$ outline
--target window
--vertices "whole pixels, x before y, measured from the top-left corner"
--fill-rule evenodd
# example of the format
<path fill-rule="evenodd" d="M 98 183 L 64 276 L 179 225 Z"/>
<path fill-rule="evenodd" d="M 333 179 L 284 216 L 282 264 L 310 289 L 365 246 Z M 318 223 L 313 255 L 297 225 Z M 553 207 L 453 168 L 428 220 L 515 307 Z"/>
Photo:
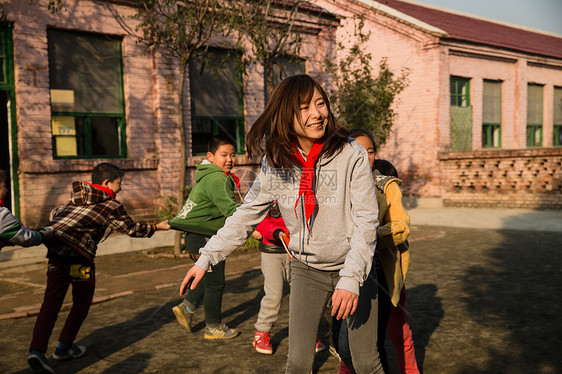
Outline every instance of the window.
<path fill-rule="evenodd" d="M 190 90 L 191 94 L 192 136 L 192 155 L 206 154 L 208 140 L 214 135 L 225 135 L 235 141 L 237 153 L 244 153 L 244 120 L 242 88 L 242 74 L 239 54 L 219 49 L 210 49 L 207 56 L 195 58 L 189 63 Z"/>
<path fill-rule="evenodd" d="M 536 84 L 528 84 L 527 101 L 527 147 L 542 147 L 542 132 L 543 110 L 543 86 Z"/>
<path fill-rule="evenodd" d="M 285 56 L 281 56 L 276 59 L 273 66 L 273 88 L 281 81 L 286 78 L 290 76 L 306 73 L 305 61 L 296 57 Z M 265 83 L 267 87 L 267 79 L 265 79 Z M 270 92 L 266 89 L 266 93 Z M 265 99 L 268 101 L 269 97 Z"/>
<path fill-rule="evenodd" d="M 553 144 L 555 146 L 562 146 L 562 87 L 554 87 L 554 96 L 553 131 L 554 135 Z"/>
<path fill-rule="evenodd" d="M 0 84 L 4 84 L 7 83 L 6 80 L 6 70 L 5 63 L 4 63 L 6 59 L 4 49 L 5 51 L 5 44 L 4 37 L 5 33 L 4 31 L 4 27 L 1 27 L 0 44 Z"/>
<path fill-rule="evenodd" d="M 450 81 L 450 92 L 451 100 L 450 113 L 451 135 L 451 150 L 456 151 L 472 151 L 472 108 L 470 104 L 470 79 L 461 77 L 451 76 Z"/>
<path fill-rule="evenodd" d="M 484 80 L 483 85 L 483 112 L 482 143 L 482 147 L 487 148 L 497 148 L 501 147 L 501 82 L 497 81 Z"/>
<path fill-rule="evenodd" d="M 119 39 L 107 35 L 79 33 L 55 30 L 48 30 L 48 44 L 53 148 L 55 158 L 126 157 L 124 105 L 123 94 L 121 51 L 121 43 Z"/>
<path fill-rule="evenodd" d="M 466 107 L 470 105 L 470 92 L 469 85 L 470 79 L 461 77 L 451 76 L 450 83 L 451 105 L 452 106 Z"/>

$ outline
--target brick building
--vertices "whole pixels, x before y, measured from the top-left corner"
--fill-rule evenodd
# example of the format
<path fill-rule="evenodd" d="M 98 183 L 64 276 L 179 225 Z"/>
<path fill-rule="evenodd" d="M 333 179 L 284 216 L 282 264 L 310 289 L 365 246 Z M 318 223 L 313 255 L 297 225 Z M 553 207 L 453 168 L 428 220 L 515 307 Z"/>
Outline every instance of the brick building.
<path fill-rule="evenodd" d="M 390 139 L 379 155 L 394 162 L 406 181 L 406 192 L 415 198 L 436 197 L 451 205 L 491 205 L 562 208 L 562 146 L 562 37 L 550 35 L 397 0 L 314 0 L 303 9 L 299 24 L 305 39 L 298 63 L 293 60 L 280 61 L 285 75 L 305 71 L 329 84 L 329 78 L 322 74 L 322 60 L 337 57 L 336 43 L 352 26 L 352 15 L 362 13 L 372 34 L 371 52 L 376 63 L 384 55 L 393 69 L 410 68 L 409 85 L 396 101 L 397 120 Z M 12 195 L 9 202 L 25 224 L 32 226 L 45 222 L 49 210 L 67 200 L 71 180 L 87 180 L 94 164 L 108 160 L 127 170 L 120 197 L 134 216 L 140 219 L 153 219 L 163 196 L 172 196 L 178 184 L 179 138 L 177 104 L 179 64 L 159 54 L 144 54 L 144 49 L 115 21 L 114 12 L 121 14 L 131 30 L 135 30 L 134 10 L 128 1 L 64 0 L 65 9 L 54 14 L 47 9 L 47 1 L 0 0 L 5 16 L 0 24 L 2 73 L 0 81 L 0 168 L 10 171 Z M 243 89 L 236 87 L 237 62 L 228 61 L 218 77 L 200 73 L 201 63 L 196 60 L 190 64 L 187 85 L 185 119 L 188 136 L 188 185 L 195 165 L 201 158 L 209 134 L 227 131 L 238 143 L 237 172 L 249 185 L 257 164 L 244 155 L 244 135 L 262 110 L 265 101 L 263 66 L 250 64 L 243 78 Z M 224 51 L 216 47 L 209 52 L 219 57 Z M 243 59 L 245 51 L 231 57 Z"/>
<path fill-rule="evenodd" d="M 179 182 L 179 162 L 178 97 L 179 63 L 159 54 L 145 54 L 144 48 L 120 26 L 114 15 L 119 14 L 130 30 L 134 30 L 138 21 L 131 18 L 136 12 L 130 1 L 64 0 L 64 9 L 53 13 L 47 9 L 48 0 L 33 1 L 1 0 L 4 21 L 0 25 L 2 52 L 2 79 L 0 87 L 1 108 L 8 108 L 2 115 L 0 127 L 0 168 L 10 171 L 12 196 L 6 201 L 24 223 L 32 227 L 47 221 L 49 210 L 68 200 L 71 182 L 75 180 L 89 180 L 93 165 L 105 161 L 116 163 L 126 172 L 119 198 L 124 201 L 129 212 L 138 219 L 153 220 L 162 201 L 159 196 L 175 196 Z M 187 184 L 192 183 L 194 166 L 205 157 L 207 140 L 212 134 L 226 133 L 235 139 L 238 145 L 237 172 L 246 188 L 258 164 L 244 155 L 244 135 L 264 107 L 264 81 L 263 66 L 248 65 L 241 90 L 235 77 L 242 77 L 237 59 L 241 59 L 240 52 L 229 55 L 218 76 L 208 71 L 201 74 L 202 62 L 196 59 L 190 63 L 186 81 L 187 93 L 184 98 L 184 117 L 188 136 L 187 157 Z M 329 56 L 338 19 L 309 3 L 302 9 L 296 23 L 303 37 L 300 61 L 280 58 L 279 65 L 285 75 L 306 71 L 315 76 L 320 75 L 320 62 Z M 209 52 L 216 60 L 225 55 L 217 40 L 212 40 Z"/>
<path fill-rule="evenodd" d="M 337 38 L 343 38 L 353 27 L 352 15 L 361 14 L 365 16 L 365 29 L 371 32 L 370 52 L 375 62 L 386 56 L 393 71 L 409 67 L 409 86 L 401 93 L 395 106 L 398 116 L 390 139 L 379 154 L 395 163 L 405 180 L 404 189 L 413 197 L 438 197 L 447 205 L 472 206 L 495 206 L 541 208 L 562 208 L 562 36 L 544 33 L 421 4 L 414 1 L 382 0 L 351 0 L 347 1 L 317 0 L 316 4 L 344 17 Z"/>

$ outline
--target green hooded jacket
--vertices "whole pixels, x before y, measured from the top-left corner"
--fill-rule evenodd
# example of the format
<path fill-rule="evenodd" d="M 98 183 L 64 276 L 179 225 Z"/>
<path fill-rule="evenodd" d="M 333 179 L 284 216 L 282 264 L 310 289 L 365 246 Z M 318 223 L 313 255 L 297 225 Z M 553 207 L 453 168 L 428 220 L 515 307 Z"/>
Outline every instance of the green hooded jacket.
<path fill-rule="evenodd" d="M 175 229 L 203 236 L 212 236 L 224 225 L 226 218 L 230 216 L 235 212 L 237 205 L 234 196 L 234 182 L 232 178 L 224 173 L 222 169 L 206 160 L 196 165 L 195 180 L 196 182 L 188 198 L 179 214 L 169 221 L 170 226 Z"/>

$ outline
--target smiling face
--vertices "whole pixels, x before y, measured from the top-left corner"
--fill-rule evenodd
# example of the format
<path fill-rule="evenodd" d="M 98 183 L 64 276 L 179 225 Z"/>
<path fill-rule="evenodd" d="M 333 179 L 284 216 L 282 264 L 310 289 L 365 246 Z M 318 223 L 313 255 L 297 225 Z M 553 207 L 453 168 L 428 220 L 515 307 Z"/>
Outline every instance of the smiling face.
<path fill-rule="evenodd" d="M 207 157 L 210 162 L 214 164 L 220 168 L 225 172 L 230 172 L 235 164 L 235 149 L 233 145 L 229 144 L 221 144 L 217 149 L 214 154 L 210 152 L 207 153 Z"/>
<path fill-rule="evenodd" d="M 307 153 L 310 151 L 314 142 L 322 138 L 325 134 L 328 116 L 328 106 L 320 92 L 315 87 L 311 100 L 307 103 L 300 103 L 299 112 L 295 114 L 294 123 L 294 129 L 297 135 L 300 147 Z"/>

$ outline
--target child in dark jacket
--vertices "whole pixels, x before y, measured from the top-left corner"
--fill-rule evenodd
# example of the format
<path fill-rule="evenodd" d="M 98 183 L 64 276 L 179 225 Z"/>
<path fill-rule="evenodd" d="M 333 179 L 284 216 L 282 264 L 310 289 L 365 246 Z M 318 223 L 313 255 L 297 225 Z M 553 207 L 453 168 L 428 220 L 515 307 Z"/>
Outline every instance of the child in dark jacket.
<path fill-rule="evenodd" d="M 92 183 L 73 181 L 70 201 L 51 212 L 48 228 L 53 230 L 53 237 L 46 241 L 48 263 L 46 288 L 43 302 L 35 324 L 29 351 L 28 363 L 36 373 L 54 373 L 45 356 L 48 342 L 69 286 L 72 285 L 73 304 L 59 337 L 59 342 L 52 357 L 58 360 L 66 360 L 81 357 L 85 352 L 85 347 L 74 343 L 75 339 L 92 303 L 95 286 L 95 266 L 94 261 L 98 244 L 115 229 L 133 237 L 151 237 L 156 230 L 166 230 L 170 228 L 166 220 L 156 225 L 136 221 L 128 216 L 122 203 L 114 198 L 121 189 L 121 183 L 124 172 L 115 165 L 108 163 L 101 163 L 94 167 L 92 174 Z"/>
<path fill-rule="evenodd" d="M 0 170 L 0 252 L 4 246 L 12 246 L 17 245 L 27 247 L 41 244 L 42 240 L 42 235 L 40 232 L 28 229 L 23 226 L 16 217 L 12 214 L 8 208 L 4 206 L 3 200 L 8 192 L 7 187 L 7 176 L 4 170 Z"/>

